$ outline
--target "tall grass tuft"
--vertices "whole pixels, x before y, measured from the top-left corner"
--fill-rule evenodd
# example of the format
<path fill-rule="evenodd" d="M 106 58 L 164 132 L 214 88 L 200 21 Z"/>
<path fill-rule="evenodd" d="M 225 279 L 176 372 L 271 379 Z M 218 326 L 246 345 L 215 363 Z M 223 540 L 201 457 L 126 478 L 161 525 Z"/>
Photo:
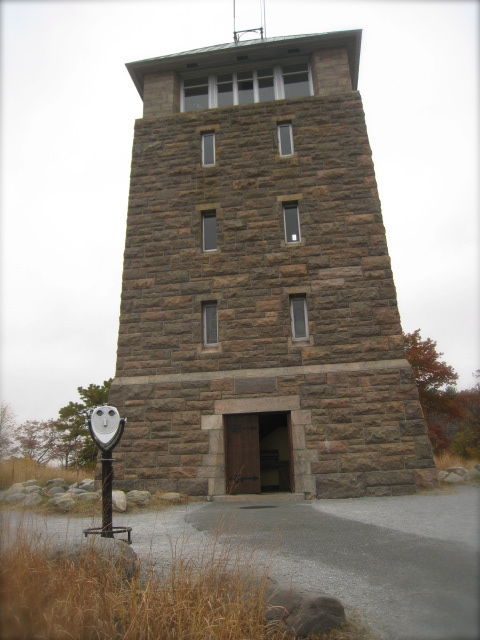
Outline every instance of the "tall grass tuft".
<path fill-rule="evenodd" d="M 434 455 L 434 459 L 437 470 L 446 470 L 451 467 L 463 467 L 468 469 L 472 469 L 475 465 L 479 463 L 479 460 L 471 458 L 467 458 L 454 454 L 447 450 Z"/>
<path fill-rule="evenodd" d="M 45 484 L 48 480 L 61 477 L 68 483 L 78 482 L 86 478 L 92 478 L 94 474 L 94 469 L 64 469 L 56 467 L 41 465 L 30 459 L 12 459 L 0 461 L 0 488 L 4 489 L 17 482 L 23 482 L 27 480 L 34 479 L 38 480 L 40 484 Z"/>
<path fill-rule="evenodd" d="M 263 618 L 263 582 L 253 581 L 250 574 L 242 570 L 227 554 L 214 554 L 200 563 L 174 556 L 170 570 L 164 574 L 153 571 L 127 582 L 113 565 L 92 562 L 90 556 L 76 564 L 70 559 L 52 560 L 44 545 L 21 531 L 16 533 L 10 544 L 6 543 L 2 554 L 0 594 L 2 625 L 0 635 L 2 639 L 28 640 L 35 638 L 86 640 L 235 640 L 278 640 L 284 636 L 274 629 L 265 625 Z"/>

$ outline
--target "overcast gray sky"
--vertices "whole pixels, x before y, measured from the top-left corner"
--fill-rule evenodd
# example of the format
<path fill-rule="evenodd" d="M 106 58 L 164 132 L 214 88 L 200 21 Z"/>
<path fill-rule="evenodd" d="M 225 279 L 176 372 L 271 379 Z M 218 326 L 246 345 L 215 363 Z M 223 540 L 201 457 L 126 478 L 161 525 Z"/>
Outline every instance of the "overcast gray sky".
<path fill-rule="evenodd" d="M 233 0 L 160 0 L 156 2 L 2 2 L 2 180 L 1 397 L 21 420 L 56 418 L 58 409 L 77 397 L 76 388 L 114 376 L 132 142 L 134 121 L 142 115 L 142 103 L 123 63 L 233 41 Z M 478 6 L 476 2 L 330 2 L 318 0 L 266 0 L 267 37 L 363 28 L 359 83 L 365 110 L 403 327 L 408 333 L 420 327 L 423 336 L 432 338 L 448 363 L 460 374 L 459 389 L 474 386 L 473 372 L 480 367 L 478 337 L 478 65 Z M 237 30 L 261 26 L 260 0 L 236 0 Z"/>

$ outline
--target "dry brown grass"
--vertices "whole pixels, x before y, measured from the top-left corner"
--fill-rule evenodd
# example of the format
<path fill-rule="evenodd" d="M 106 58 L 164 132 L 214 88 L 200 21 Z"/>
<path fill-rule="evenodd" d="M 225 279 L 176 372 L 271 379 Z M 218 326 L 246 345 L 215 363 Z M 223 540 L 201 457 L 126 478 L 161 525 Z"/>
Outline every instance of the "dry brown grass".
<path fill-rule="evenodd" d="M 448 451 L 444 451 L 434 456 L 435 465 L 438 470 L 446 470 L 451 467 L 456 467 L 460 466 L 468 469 L 472 469 L 475 465 L 479 463 L 479 460 L 475 459 L 469 459 L 452 453 Z"/>
<path fill-rule="evenodd" d="M 89 559 L 77 565 L 68 560 L 52 561 L 41 547 L 26 539 L 25 535 L 16 533 L 14 544 L 7 547 L 2 556 L 0 593 L 2 626 L 1 639 L 28 639 L 35 638 L 87 640 L 184 640 L 227 640 L 239 638 L 247 640 L 278 640 L 283 637 L 275 629 L 266 627 L 263 620 L 263 602 L 262 585 L 252 588 L 252 582 L 238 566 L 230 566 L 230 559 L 222 555 L 218 558 L 214 555 L 198 569 L 198 564 L 176 557 L 171 570 L 165 577 L 151 572 L 141 583 L 137 577 L 129 582 L 120 579 L 119 569 L 97 565 Z"/>
<path fill-rule="evenodd" d="M 29 459 L 0 460 L 0 488 L 5 489 L 17 482 L 23 482 L 32 479 L 36 479 L 41 484 L 45 484 L 48 480 L 61 477 L 68 483 L 72 484 L 80 481 L 86 478 L 92 478 L 94 474 L 94 470 L 72 469 L 65 470 L 58 467 L 44 466 L 40 466 L 36 462 Z"/>
<path fill-rule="evenodd" d="M 77 565 L 68 559 L 50 560 L 43 542 L 27 534 L 20 526 L 10 540 L 4 540 L 0 567 L 1 639 L 6 640 L 29 640 L 33 638 L 55 640 L 287 640 L 287 635 L 264 623 L 264 581 L 253 580 L 251 571 L 243 565 L 242 553 L 231 548 L 219 552 L 215 544 L 195 561 L 185 559 L 182 550 L 172 549 L 172 568 L 162 574 L 151 571 L 128 582 L 121 577 L 121 568 L 93 562 L 91 555 Z M 372 640 L 376 637 L 356 616 L 341 628 L 327 634 L 316 636 L 315 640 Z M 254 558 L 249 558 L 246 563 L 250 566 Z"/>

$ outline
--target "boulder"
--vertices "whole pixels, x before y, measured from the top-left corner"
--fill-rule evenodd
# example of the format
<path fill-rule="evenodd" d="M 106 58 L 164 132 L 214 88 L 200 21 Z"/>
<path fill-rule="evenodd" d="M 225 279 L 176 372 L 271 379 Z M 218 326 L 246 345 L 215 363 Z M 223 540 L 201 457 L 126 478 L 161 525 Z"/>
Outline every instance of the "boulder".
<path fill-rule="evenodd" d="M 10 504 L 14 504 L 23 503 L 26 498 L 26 494 L 24 493 L 13 493 L 6 495 L 4 499 L 4 502 Z"/>
<path fill-rule="evenodd" d="M 66 485 L 61 485 L 57 484 L 49 487 L 44 490 L 45 495 L 55 495 L 62 494 L 66 493 L 67 489 Z"/>
<path fill-rule="evenodd" d="M 441 470 L 437 472 L 437 478 L 441 481 L 442 481 L 446 478 L 448 474 L 446 471 Z"/>
<path fill-rule="evenodd" d="M 149 491 L 133 490 L 126 493 L 127 503 L 139 506 L 148 506 L 152 499 L 152 495 Z"/>
<path fill-rule="evenodd" d="M 8 496 L 14 494 L 23 493 L 25 492 L 25 488 L 23 483 L 13 483 L 6 491 L 6 496 Z"/>
<path fill-rule="evenodd" d="M 159 496 L 161 500 L 170 501 L 176 501 L 181 499 L 181 494 L 176 492 L 165 492 L 167 493 L 163 493 Z"/>
<path fill-rule="evenodd" d="M 76 500 L 83 502 L 97 502 L 100 500 L 100 496 L 96 493 L 88 492 L 83 492 L 79 494 L 73 494 Z"/>
<path fill-rule="evenodd" d="M 48 501 L 48 504 L 56 509 L 56 510 L 67 513 L 73 510 L 75 506 L 75 502 L 70 494 L 65 493 L 56 495 Z"/>
<path fill-rule="evenodd" d="M 46 482 L 45 485 L 47 488 L 58 485 L 63 485 L 67 487 L 67 486 L 63 478 L 54 478 L 56 479 L 51 479 Z"/>
<path fill-rule="evenodd" d="M 23 487 L 29 487 L 34 485 L 38 485 L 38 480 L 36 479 L 31 479 L 21 483 L 25 486 Z"/>
<path fill-rule="evenodd" d="M 25 490 L 24 490 L 26 494 L 34 493 L 38 493 L 42 491 L 42 489 L 39 485 L 33 484 L 25 487 Z"/>
<path fill-rule="evenodd" d="M 125 512 L 127 508 L 127 500 L 126 495 L 123 491 L 119 490 L 113 490 L 112 493 L 112 507 L 113 511 L 118 512 Z"/>
<path fill-rule="evenodd" d="M 454 473 L 459 476 L 461 477 L 465 477 L 467 473 L 467 469 L 463 467 L 457 466 L 455 467 L 451 467 L 447 468 L 447 472 L 450 473 Z"/>
<path fill-rule="evenodd" d="M 465 481 L 465 477 L 462 477 L 453 472 L 449 472 L 447 476 L 443 479 L 443 482 L 447 484 L 455 484 L 464 483 Z"/>
<path fill-rule="evenodd" d="M 34 507 L 39 505 L 42 503 L 42 499 L 40 493 L 38 492 L 31 492 L 24 497 L 24 501 L 23 503 L 25 507 Z"/>
<path fill-rule="evenodd" d="M 64 542 L 60 544 L 53 543 L 45 549 L 48 557 L 53 560 L 59 562 L 66 560 L 75 564 L 85 563 L 90 568 L 98 568 L 102 572 L 113 566 L 120 570 L 123 578 L 129 580 L 136 576 L 139 566 L 137 555 L 127 543 L 114 538 L 104 538 L 98 535 L 91 535 L 79 542 Z"/>
<path fill-rule="evenodd" d="M 467 481 L 476 481 L 480 480 L 480 470 L 479 470 L 475 467 L 467 471 L 466 478 Z"/>
<path fill-rule="evenodd" d="M 268 577 L 265 592 L 265 602 L 266 606 L 265 617 L 266 622 L 278 624 L 282 632 L 288 632 L 298 638 L 307 638 L 311 635 L 323 633 L 340 626 L 346 620 L 344 608 L 340 601 L 320 591 L 311 591 L 304 593 L 289 587 L 283 587 L 274 580 Z"/>

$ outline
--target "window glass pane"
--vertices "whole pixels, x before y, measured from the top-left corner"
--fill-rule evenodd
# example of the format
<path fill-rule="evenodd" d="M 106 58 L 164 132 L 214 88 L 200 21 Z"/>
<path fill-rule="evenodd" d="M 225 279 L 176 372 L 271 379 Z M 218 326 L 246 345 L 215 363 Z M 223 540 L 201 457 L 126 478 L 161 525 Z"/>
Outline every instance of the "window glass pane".
<path fill-rule="evenodd" d="M 284 86 L 285 98 L 292 98 L 308 96 L 310 95 L 310 88 L 308 78 L 308 73 L 300 73 L 284 76 Z"/>
<path fill-rule="evenodd" d="M 286 65 L 282 67 L 284 76 L 286 74 L 301 72 L 307 72 L 308 74 L 308 67 L 307 63 L 296 63 L 298 64 Z"/>
<path fill-rule="evenodd" d="M 207 133 L 202 135 L 202 164 L 206 166 L 215 165 L 215 133 Z"/>
<path fill-rule="evenodd" d="M 291 298 L 292 324 L 292 329 L 293 337 L 297 339 L 306 338 L 307 334 L 306 309 L 304 297 Z"/>
<path fill-rule="evenodd" d="M 232 74 L 225 74 L 217 76 L 217 105 L 220 107 L 233 105 L 233 87 Z"/>
<path fill-rule="evenodd" d="M 310 89 L 308 73 L 308 65 L 304 63 L 284 66 L 282 70 L 283 76 L 285 98 L 291 98 L 309 96 L 310 94 Z"/>
<path fill-rule="evenodd" d="M 213 251 L 217 249 L 216 230 L 216 216 L 215 212 L 210 212 L 202 214 L 203 228 L 203 251 Z"/>
<path fill-rule="evenodd" d="M 289 156 L 293 155 L 292 130 L 291 123 L 286 123 L 278 125 L 279 148 L 279 152 L 281 156 Z"/>
<path fill-rule="evenodd" d="M 250 103 L 254 102 L 253 76 L 253 72 L 242 72 L 237 74 L 238 100 L 239 104 L 243 104 Z"/>
<path fill-rule="evenodd" d="M 268 68 L 266 69 L 259 69 L 257 72 L 257 77 L 259 78 L 272 77 L 273 79 L 273 70 L 272 68 Z"/>
<path fill-rule="evenodd" d="M 184 85 L 185 89 L 187 88 L 203 86 L 207 86 L 208 84 L 208 78 L 206 77 L 200 77 L 202 78 L 198 78 L 188 79 L 184 80 Z"/>
<path fill-rule="evenodd" d="M 206 345 L 213 345 L 218 343 L 217 313 L 217 303 L 209 303 L 204 305 L 204 341 Z"/>
<path fill-rule="evenodd" d="M 274 100 L 275 98 L 273 77 L 269 78 L 258 78 L 258 85 L 259 101 L 265 101 Z"/>
<path fill-rule="evenodd" d="M 291 243 L 300 242 L 300 230 L 298 208 L 295 204 L 295 206 L 285 206 L 284 209 L 285 233 L 286 242 Z"/>
<path fill-rule="evenodd" d="M 197 87 L 187 88 L 185 86 L 184 93 L 184 107 L 185 111 L 204 109 L 208 109 L 208 86 Z"/>

